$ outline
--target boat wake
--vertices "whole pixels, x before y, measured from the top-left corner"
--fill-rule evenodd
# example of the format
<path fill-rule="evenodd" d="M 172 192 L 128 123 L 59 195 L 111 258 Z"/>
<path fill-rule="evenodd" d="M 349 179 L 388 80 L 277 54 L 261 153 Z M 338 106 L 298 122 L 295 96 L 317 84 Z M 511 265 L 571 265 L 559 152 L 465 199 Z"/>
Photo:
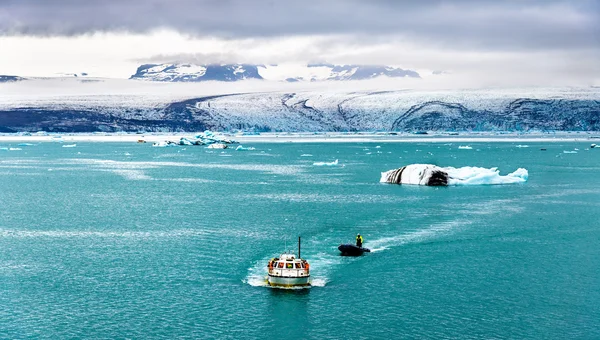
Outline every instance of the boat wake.
<path fill-rule="evenodd" d="M 371 249 L 371 252 L 378 252 L 386 250 L 393 247 L 401 246 L 405 244 L 416 243 L 423 242 L 434 238 L 452 233 L 455 229 L 469 225 L 472 222 L 466 221 L 451 221 L 430 226 L 429 228 L 418 230 L 395 236 L 380 238 L 364 244 Z"/>

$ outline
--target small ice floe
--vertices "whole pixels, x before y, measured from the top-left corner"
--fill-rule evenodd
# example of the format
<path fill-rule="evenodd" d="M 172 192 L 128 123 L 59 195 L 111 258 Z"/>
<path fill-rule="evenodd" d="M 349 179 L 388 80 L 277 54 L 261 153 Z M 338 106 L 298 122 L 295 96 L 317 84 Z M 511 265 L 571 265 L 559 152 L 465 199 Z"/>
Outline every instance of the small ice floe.
<path fill-rule="evenodd" d="M 61 146 L 64 148 L 72 148 L 76 147 L 76 144 L 66 144 Z"/>
<path fill-rule="evenodd" d="M 339 165 L 338 159 L 334 160 L 336 161 L 330 162 L 314 162 L 313 165 L 316 166 L 335 166 Z"/>
<path fill-rule="evenodd" d="M 458 149 L 468 150 L 472 150 L 473 149 L 472 147 L 467 145 L 465 146 L 461 146 L 463 145 L 459 146 L 458 145 Z"/>
<path fill-rule="evenodd" d="M 156 142 L 152 144 L 152 147 L 173 147 L 177 146 L 177 143 L 170 141 L 163 141 L 159 142 Z"/>
<path fill-rule="evenodd" d="M 311 157 L 314 155 L 310 154 L 304 154 L 300 155 L 300 157 Z"/>
<path fill-rule="evenodd" d="M 530 146 L 528 145 L 516 145 L 517 148 L 527 148 Z"/>
<path fill-rule="evenodd" d="M 206 148 L 213 149 L 226 149 L 227 147 L 227 145 L 226 144 L 218 143 L 213 143 L 215 144 L 211 144 Z"/>
<path fill-rule="evenodd" d="M 576 151 L 572 151 L 564 150 L 563 153 L 568 154 L 575 154 L 578 152 Z"/>
<path fill-rule="evenodd" d="M 242 145 L 238 145 L 240 146 L 237 146 L 235 150 L 238 151 L 252 151 L 256 149 L 253 147 L 243 147 Z"/>
<path fill-rule="evenodd" d="M 188 139 L 184 137 L 181 137 L 179 143 L 179 145 L 185 145 L 190 146 L 194 145 L 194 143 Z"/>
<path fill-rule="evenodd" d="M 10 149 L 9 147 L 9 151 L 19 151 L 23 149 L 21 148 L 17 148 L 11 147 Z"/>

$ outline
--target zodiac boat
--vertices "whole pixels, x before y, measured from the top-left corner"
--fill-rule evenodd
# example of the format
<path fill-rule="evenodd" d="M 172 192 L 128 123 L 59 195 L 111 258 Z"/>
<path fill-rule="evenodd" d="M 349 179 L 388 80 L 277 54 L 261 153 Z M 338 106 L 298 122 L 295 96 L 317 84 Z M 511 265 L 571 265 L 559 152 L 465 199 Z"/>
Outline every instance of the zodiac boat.
<path fill-rule="evenodd" d="M 268 264 L 268 272 L 267 283 L 273 287 L 285 288 L 308 287 L 310 286 L 310 266 L 308 262 L 300 257 L 300 236 L 298 239 L 298 257 L 290 253 L 284 253 L 280 255 L 280 257 L 271 259 Z"/>
<path fill-rule="evenodd" d="M 364 252 L 370 252 L 371 250 L 367 248 L 361 247 L 356 246 L 352 244 L 341 244 L 338 248 L 341 252 L 342 257 L 343 256 L 358 256 L 363 255 Z"/>

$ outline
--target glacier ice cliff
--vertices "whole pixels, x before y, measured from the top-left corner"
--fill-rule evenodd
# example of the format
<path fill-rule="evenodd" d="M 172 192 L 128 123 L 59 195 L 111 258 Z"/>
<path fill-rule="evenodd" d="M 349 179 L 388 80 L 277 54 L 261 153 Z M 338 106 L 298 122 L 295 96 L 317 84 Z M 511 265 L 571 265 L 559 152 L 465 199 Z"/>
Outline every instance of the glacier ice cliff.
<path fill-rule="evenodd" d="M 0 132 L 39 131 L 71 132 L 120 131 L 156 131 L 161 132 L 214 130 L 219 131 L 290 132 L 397 131 L 401 132 L 434 131 L 600 131 L 600 88 L 581 88 L 427 91 L 412 90 L 367 92 L 276 92 L 225 94 L 183 99 L 176 97 L 159 97 L 114 95 L 96 96 L 85 94 L 41 97 L 34 100 L 14 100 L 0 95 Z"/>

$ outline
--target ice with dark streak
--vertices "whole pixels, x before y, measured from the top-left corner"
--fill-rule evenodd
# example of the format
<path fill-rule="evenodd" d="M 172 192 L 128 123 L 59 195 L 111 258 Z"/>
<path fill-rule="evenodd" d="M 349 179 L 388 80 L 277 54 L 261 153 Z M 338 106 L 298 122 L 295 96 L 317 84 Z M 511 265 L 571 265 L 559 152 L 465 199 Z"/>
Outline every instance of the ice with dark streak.
<path fill-rule="evenodd" d="M 525 168 L 520 168 L 508 175 L 502 176 L 497 168 L 467 167 L 456 168 L 452 167 L 441 167 L 430 164 L 411 164 L 400 168 L 383 172 L 381 174 L 380 182 L 384 183 L 435 186 L 462 185 L 488 185 L 525 183 L 528 178 L 528 172 Z"/>

